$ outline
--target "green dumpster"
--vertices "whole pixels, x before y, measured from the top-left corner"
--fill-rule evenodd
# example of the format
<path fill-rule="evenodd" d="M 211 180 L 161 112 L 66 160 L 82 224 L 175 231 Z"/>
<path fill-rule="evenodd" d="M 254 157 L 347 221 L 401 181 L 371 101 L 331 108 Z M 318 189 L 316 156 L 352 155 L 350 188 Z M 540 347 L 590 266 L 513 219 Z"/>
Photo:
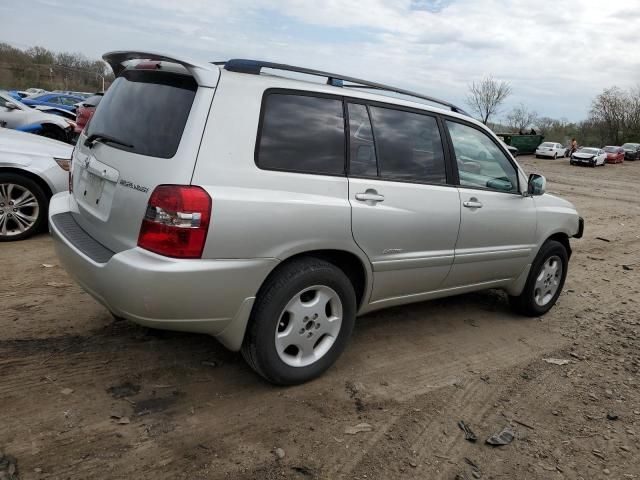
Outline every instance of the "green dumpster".
<path fill-rule="evenodd" d="M 498 133 L 497 136 L 503 139 L 506 144 L 517 148 L 519 154 L 529 154 L 534 153 L 537 147 L 544 141 L 544 135 L 524 135 L 509 133 Z"/>

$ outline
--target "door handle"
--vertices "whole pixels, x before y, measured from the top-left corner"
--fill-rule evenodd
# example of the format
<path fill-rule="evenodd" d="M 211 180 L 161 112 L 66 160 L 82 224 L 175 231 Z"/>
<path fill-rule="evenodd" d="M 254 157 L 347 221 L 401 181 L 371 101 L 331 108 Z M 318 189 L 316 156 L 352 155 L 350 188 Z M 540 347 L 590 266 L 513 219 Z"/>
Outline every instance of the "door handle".
<path fill-rule="evenodd" d="M 474 198 L 473 198 L 468 201 L 463 202 L 463 206 L 467 208 L 481 208 L 484 206 L 481 202 Z"/>
<path fill-rule="evenodd" d="M 368 190 L 363 193 L 359 193 L 355 194 L 356 200 L 367 202 L 380 202 L 384 201 L 384 196 L 378 193 L 374 190 Z"/>

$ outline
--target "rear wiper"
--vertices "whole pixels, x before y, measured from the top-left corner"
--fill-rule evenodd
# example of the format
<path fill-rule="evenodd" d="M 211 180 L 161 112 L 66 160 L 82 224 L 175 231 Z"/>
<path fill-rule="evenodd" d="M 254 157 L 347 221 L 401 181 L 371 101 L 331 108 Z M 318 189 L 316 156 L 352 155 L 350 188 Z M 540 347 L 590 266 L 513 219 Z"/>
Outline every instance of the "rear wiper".
<path fill-rule="evenodd" d="M 84 141 L 84 145 L 90 148 L 92 148 L 97 141 L 99 140 L 123 146 L 129 148 L 134 148 L 134 146 L 126 143 L 111 136 L 105 134 L 95 133 L 88 136 L 86 140 Z"/>

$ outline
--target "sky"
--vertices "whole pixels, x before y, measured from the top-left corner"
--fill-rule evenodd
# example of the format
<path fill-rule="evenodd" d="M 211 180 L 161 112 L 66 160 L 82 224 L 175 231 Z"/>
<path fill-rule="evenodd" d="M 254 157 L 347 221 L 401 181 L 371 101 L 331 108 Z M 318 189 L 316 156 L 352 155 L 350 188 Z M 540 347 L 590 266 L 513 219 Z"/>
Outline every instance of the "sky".
<path fill-rule="evenodd" d="M 150 50 L 177 54 L 207 61 L 243 58 L 267 60 L 325 70 L 407 88 L 459 104 L 464 109 L 469 83 L 488 76 L 511 83 L 513 92 L 495 120 L 502 118 L 519 102 L 542 115 L 576 121 L 586 118 L 592 99 L 605 88 L 615 85 L 625 88 L 640 84 L 640 0 L 561 0 L 547 1 L 517 0 L 273 0 L 0 0 L 0 40 L 21 48 L 40 45 L 53 50 L 79 52 L 94 58 L 112 50 Z"/>

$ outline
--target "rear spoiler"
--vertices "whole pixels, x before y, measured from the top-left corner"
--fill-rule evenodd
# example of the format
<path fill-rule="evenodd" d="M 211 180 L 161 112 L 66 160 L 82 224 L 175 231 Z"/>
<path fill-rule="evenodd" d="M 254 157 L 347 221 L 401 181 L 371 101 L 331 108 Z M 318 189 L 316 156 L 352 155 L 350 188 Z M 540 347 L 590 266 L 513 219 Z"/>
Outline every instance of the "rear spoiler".
<path fill-rule="evenodd" d="M 220 71 L 218 66 L 208 63 L 201 63 L 182 57 L 169 56 L 155 52 L 127 51 L 112 51 L 104 54 L 102 58 L 111 66 L 116 77 L 127 67 L 122 63 L 132 60 L 161 61 L 175 63 L 184 66 L 195 79 L 200 86 L 215 88 L 218 82 Z"/>

